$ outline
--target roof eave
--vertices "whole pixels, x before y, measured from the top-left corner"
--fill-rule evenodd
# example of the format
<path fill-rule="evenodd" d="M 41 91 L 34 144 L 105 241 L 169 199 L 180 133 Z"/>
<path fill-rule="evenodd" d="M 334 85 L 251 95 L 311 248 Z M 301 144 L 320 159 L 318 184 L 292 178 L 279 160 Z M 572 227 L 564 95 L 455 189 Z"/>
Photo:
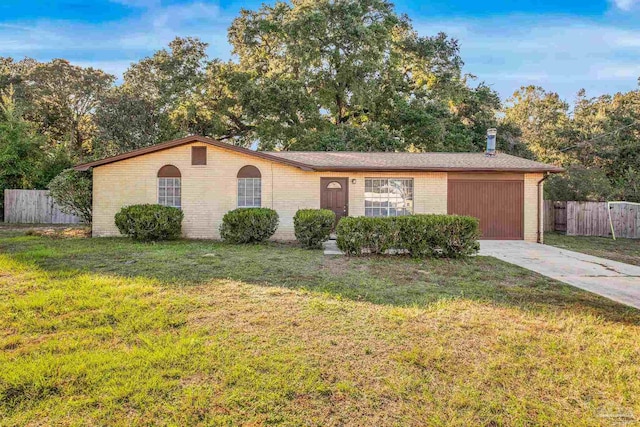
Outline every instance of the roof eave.
<path fill-rule="evenodd" d="M 565 170 L 561 168 L 496 168 L 486 167 L 482 168 L 454 167 L 394 167 L 372 166 L 355 167 L 349 166 L 316 166 L 313 170 L 324 172 L 345 172 L 349 171 L 358 172 L 378 172 L 382 171 L 391 172 L 471 172 L 491 172 L 542 173 L 546 172 L 553 173 L 563 173 Z"/>
<path fill-rule="evenodd" d="M 160 151 L 195 142 L 205 143 L 222 149 L 226 149 L 232 151 L 295 167 L 305 171 L 315 171 L 313 166 L 292 160 L 282 158 L 265 153 L 247 149 L 229 144 L 210 138 L 198 136 L 189 136 L 184 138 L 174 140 L 143 148 L 107 158 L 74 166 L 73 169 L 80 171 L 85 171 L 93 167 L 97 167 Z"/>

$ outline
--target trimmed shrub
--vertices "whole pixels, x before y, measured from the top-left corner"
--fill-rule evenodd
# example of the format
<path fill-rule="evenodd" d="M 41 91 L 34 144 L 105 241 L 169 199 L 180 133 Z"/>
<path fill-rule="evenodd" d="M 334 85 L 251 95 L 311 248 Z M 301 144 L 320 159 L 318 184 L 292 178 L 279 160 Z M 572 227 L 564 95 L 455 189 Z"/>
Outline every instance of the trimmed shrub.
<path fill-rule="evenodd" d="M 336 228 L 338 248 L 348 255 L 359 255 L 367 251 L 372 254 L 382 254 L 387 250 L 396 246 L 397 238 L 397 230 L 395 218 L 353 217 L 342 217 Z"/>
<path fill-rule="evenodd" d="M 385 218 L 351 217 L 341 219 L 337 227 L 337 246 L 348 255 L 360 255 L 365 252 L 373 254 L 381 254 L 390 249 L 406 250 L 412 257 L 431 257 L 440 256 L 453 258 L 471 255 L 477 252 L 479 248 L 479 227 L 478 220 L 472 217 L 451 215 L 412 215 L 406 216 Z"/>
<path fill-rule="evenodd" d="M 277 212 L 271 209 L 265 208 L 239 208 L 228 212 L 224 215 L 222 223 L 220 227 L 220 233 L 223 240 L 233 243 L 256 243 L 268 240 L 275 232 L 279 223 L 279 218 Z"/>
<path fill-rule="evenodd" d="M 294 230 L 296 238 L 303 247 L 310 248 L 321 248 L 323 243 L 329 239 L 331 231 L 335 222 L 335 212 L 325 209 L 303 209 L 297 211 L 294 217 Z"/>
<path fill-rule="evenodd" d="M 412 215 L 396 218 L 396 223 L 398 227 L 398 245 L 409 252 L 413 257 L 438 256 L 453 258 L 471 255 L 477 252 L 479 248 L 479 224 L 476 218 L 467 216 L 449 215 Z"/>
<path fill-rule="evenodd" d="M 181 234 L 181 224 L 184 214 L 180 209 L 156 204 L 140 204 L 122 208 L 115 216 L 115 224 L 121 233 L 136 240 L 143 241 L 148 241 L 169 240 L 179 238 Z"/>

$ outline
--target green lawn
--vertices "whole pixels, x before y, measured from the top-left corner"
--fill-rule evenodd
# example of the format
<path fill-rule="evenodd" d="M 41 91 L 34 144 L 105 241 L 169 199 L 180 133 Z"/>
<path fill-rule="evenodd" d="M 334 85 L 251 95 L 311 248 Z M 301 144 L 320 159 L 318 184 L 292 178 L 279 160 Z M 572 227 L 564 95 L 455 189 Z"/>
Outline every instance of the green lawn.
<path fill-rule="evenodd" d="M 462 261 L 431 260 L 416 261 L 401 257 L 351 258 L 325 256 L 288 245 L 233 246 L 211 241 L 184 241 L 156 244 L 137 244 L 124 239 L 93 239 L 29 236 L 19 231 L 0 231 L 0 425 L 463 425 L 602 425 L 640 415 L 640 312 L 484 256 Z"/>
<path fill-rule="evenodd" d="M 621 262 L 636 265 L 640 265 L 640 239 L 629 239 L 619 238 L 615 240 L 609 237 L 569 236 L 557 233 L 549 233 L 544 236 L 545 243 L 554 246 Z"/>

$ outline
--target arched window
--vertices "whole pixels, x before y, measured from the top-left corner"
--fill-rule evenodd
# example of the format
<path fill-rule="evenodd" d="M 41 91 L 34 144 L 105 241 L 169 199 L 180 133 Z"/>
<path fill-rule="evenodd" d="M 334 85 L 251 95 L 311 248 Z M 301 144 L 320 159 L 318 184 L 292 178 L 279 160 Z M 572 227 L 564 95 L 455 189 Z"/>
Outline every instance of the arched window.
<path fill-rule="evenodd" d="M 237 175 L 237 196 L 238 194 L 237 203 L 237 207 L 261 207 L 261 173 L 255 166 L 247 165 L 240 169 Z"/>
<path fill-rule="evenodd" d="M 166 206 L 181 208 L 181 174 L 179 169 L 172 165 L 164 165 L 158 172 L 158 204 Z"/>

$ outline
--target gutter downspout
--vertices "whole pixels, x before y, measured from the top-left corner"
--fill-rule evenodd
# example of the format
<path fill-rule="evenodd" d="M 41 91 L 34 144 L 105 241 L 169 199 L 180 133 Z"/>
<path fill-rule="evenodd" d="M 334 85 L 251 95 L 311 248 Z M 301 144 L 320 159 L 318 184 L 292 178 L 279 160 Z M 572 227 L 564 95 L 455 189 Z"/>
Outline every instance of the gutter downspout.
<path fill-rule="evenodd" d="M 546 172 L 542 179 L 537 183 L 537 203 L 538 207 L 537 218 L 537 243 L 543 243 L 542 238 L 541 228 L 542 204 L 542 185 L 545 180 L 549 178 L 550 174 L 549 172 Z"/>

